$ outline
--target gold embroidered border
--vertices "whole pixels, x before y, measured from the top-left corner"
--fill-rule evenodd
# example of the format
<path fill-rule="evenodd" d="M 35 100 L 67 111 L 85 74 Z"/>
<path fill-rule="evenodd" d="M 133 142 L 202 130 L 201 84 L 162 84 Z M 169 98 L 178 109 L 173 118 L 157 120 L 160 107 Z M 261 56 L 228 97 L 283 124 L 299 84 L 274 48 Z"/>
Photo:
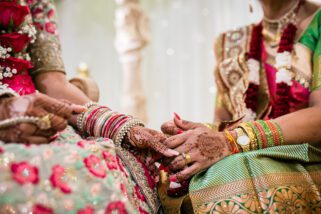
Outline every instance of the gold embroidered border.
<path fill-rule="evenodd" d="M 131 153 L 124 149 L 119 147 L 117 147 L 117 153 L 122 160 L 126 165 L 133 178 L 138 185 L 148 204 L 152 212 L 153 213 L 157 213 L 158 210 L 160 206 L 159 201 L 157 195 L 156 187 L 153 189 L 149 188 L 149 185 L 145 175 L 144 170 L 137 162 L 137 160 Z"/>
<path fill-rule="evenodd" d="M 266 189 L 273 186 L 286 185 L 305 184 L 309 185 L 314 184 L 321 185 L 321 171 L 315 171 L 317 172 L 305 173 L 281 173 L 271 174 L 263 176 L 250 179 L 241 180 L 230 183 L 223 185 L 219 185 L 210 187 L 192 192 L 190 192 L 190 196 L 192 200 L 195 205 L 219 200 L 233 196 L 239 194 L 246 192 L 252 191 L 256 191 L 262 189 Z"/>

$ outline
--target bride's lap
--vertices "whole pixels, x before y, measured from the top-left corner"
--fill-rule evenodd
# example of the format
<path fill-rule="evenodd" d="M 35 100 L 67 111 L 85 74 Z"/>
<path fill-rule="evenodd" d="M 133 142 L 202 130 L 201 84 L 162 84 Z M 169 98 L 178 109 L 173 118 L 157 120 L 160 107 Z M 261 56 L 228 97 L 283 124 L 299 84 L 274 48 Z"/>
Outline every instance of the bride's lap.
<path fill-rule="evenodd" d="M 131 179 L 130 174 L 124 165 L 122 161 L 116 154 L 112 141 L 105 139 L 84 140 L 69 127 L 64 132 L 59 135 L 52 143 L 44 145 L 32 145 L 28 146 L 20 144 L 11 143 L 5 144 L 0 141 L 0 207 L 1 213 L 12 209 L 19 213 L 30 211 L 52 211 L 56 213 L 76 213 L 83 208 L 93 209 L 96 213 L 115 210 L 131 213 L 139 208 L 148 211 L 148 208 L 140 191 L 136 183 Z"/>

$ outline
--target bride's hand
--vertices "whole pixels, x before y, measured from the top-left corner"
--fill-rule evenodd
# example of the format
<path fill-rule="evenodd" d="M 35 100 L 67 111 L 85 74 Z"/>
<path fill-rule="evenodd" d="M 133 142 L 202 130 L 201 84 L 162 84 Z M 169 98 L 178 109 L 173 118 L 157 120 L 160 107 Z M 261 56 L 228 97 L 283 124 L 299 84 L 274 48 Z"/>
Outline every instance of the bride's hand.
<path fill-rule="evenodd" d="M 161 129 L 163 133 L 170 136 L 179 134 L 183 133 L 184 130 L 181 127 L 177 126 L 173 120 L 171 120 L 162 124 Z M 200 123 L 193 123 L 189 122 L 191 123 L 185 124 L 184 128 L 189 130 L 190 129 L 202 128 L 206 127 L 204 124 Z M 180 116 L 178 114 L 174 113 L 174 117 L 178 120 L 181 120 Z"/>
<path fill-rule="evenodd" d="M 165 140 L 164 143 L 167 147 L 174 149 L 181 154 L 169 162 L 162 164 L 168 165 L 171 172 L 173 173 L 170 177 L 170 181 L 181 181 L 186 180 L 201 171 L 208 168 L 215 163 L 227 156 L 232 154 L 233 149 L 229 143 L 227 138 L 224 132 L 215 132 L 209 128 L 205 126 L 199 126 L 199 123 L 195 123 L 179 119 L 176 117 L 174 120 L 175 126 L 183 130 L 183 133 L 173 136 Z"/>
<path fill-rule="evenodd" d="M 130 130 L 127 134 L 127 138 L 130 144 L 135 147 L 138 148 L 143 149 L 150 148 L 156 152 L 161 154 L 167 157 L 171 157 L 179 155 L 178 154 L 178 152 L 167 147 L 162 143 L 166 140 L 166 136 L 160 132 L 147 128 L 139 126 L 137 126 L 130 129 Z"/>
<path fill-rule="evenodd" d="M 46 95 L 38 93 L 33 94 L 19 97 L 6 98 L 2 98 L 0 104 L 0 121 L 19 117 L 23 116 L 40 117 L 48 116 L 50 128 L 42 130 L 34 124 L 24 122 L 12 127 L 0 129 L 0 139 L 6 142 L 41 144 L 48 143 L 51 136 L 52 136 L 57 132 L 63 130 L 67 125 L 67 118 L 68 120 L 73 113 L 80 113 L 85 110 L 82 106 L 74 105 L 70 103 L 51 98 Z"/>

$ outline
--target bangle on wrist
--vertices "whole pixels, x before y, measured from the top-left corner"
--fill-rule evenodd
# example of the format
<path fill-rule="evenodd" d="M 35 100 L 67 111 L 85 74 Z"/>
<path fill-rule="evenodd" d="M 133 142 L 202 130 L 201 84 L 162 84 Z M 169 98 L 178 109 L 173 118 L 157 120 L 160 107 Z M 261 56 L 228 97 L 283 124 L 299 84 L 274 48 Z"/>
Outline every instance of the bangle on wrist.
<path fill-rule="evenodd" d="M 215 124 L 207 123 L 203 123 L 203 125 L 214 131 L 218 131 L 218 129 L 219 125 Z"/>
<path fill-rule="evenodd" d="M 240 153 L 239 148 L 234 138 L 230 132 L 226 129 L 224 130 L 225 134 L 226 138 L 227 136 L 228 142 L 232 147 L 233 148 L 232 153 L 232 154 L 239 153 L 239 151 Z"/>

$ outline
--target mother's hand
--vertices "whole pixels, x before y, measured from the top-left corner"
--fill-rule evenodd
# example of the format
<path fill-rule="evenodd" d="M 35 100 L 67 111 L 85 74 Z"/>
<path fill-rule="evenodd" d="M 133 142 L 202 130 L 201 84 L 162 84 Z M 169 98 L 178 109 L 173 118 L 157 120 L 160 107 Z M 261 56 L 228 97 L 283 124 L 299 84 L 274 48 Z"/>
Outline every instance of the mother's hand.
<path fill-rule="evenodd" d="M 233 149 L 230 144 L 224 132 L 215 132 L 211 129 L 205 126 L 202 126 L 198 123 L 193 123 L 188 121 L 182 120 L 175 116 L 174 120 L 175 126 L 178 127 L 184 131 L 183 133 L 173 136 L 165 140 L 164 143 L 167 147 L 174 149 L 181 154 L 175 158 L 169 163 L 165 163 L 163 164 L 168 165 L 170 170 L 174 173 L 170 177 L 170 181 L 181 181 L 186 180 L 201 171 L 208 168 L 215 163 L 227 156 L 232 154 Z"/>
<path fill-rule="evenodd" d="M 0 129 L 0 139 L 7 142 L 38 144 L 48 143 L 51 136 L 53 136 L 56 132 L 61 131 L 66 128 L 68 119 L 74 114 L 80 113 L 85 110 L 82 106 L 75 105 L 65 101 L 60 101 L 39 93 L 18 97 L 6 98 L 2 98 L 0 102 L 0 120 L 10 119 L 23 116 L 40 117 L 48 116 L 50 123 L 50 128 L 43 130 L 33 123 L 20 123 L 16 126 L 3 129 Z"/>

